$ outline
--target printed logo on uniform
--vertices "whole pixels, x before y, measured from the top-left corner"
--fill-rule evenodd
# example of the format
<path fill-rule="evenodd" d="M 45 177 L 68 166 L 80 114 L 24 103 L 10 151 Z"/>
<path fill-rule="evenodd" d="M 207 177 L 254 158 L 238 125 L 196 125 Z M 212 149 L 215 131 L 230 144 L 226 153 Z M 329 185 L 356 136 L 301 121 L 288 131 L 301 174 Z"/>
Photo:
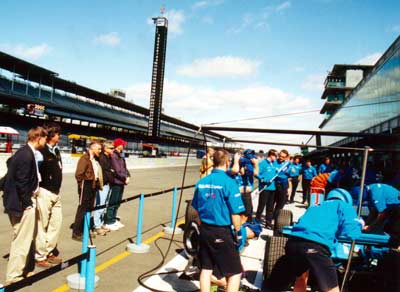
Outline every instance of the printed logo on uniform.
<path fill-rule="evenodd" d="M 215 239 L 215 243 L 222 243 L 225 241 L 222 239 L 217 239 L 219 238 Z"/>
<path fill-rule="evenodd" d="M 311 249 L 307 249 L 306 253 L 309 254 L 313 254 L 318 253 L 318 251 L 314 249 L 310 248 Z"/>
<path fill-rule="evenodd" d="M 214 193 L 206 193 L 205 196 L 206 198 L 210 198 L 215 199 L 216 198 L 216 194 Z"/>

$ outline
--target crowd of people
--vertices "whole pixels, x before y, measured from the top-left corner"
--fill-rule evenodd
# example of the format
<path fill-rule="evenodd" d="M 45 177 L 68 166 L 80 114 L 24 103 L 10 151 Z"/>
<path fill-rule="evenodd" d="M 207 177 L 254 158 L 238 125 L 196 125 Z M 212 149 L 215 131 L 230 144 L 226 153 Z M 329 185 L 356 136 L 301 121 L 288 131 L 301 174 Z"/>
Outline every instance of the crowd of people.
<path fill-rule="evenodd" d="M 371 211 L 366 221 L 357 217 L 354 207 L 359 199 L 360 179 L 356 170 L 345 161 L 334 166 L 327 156 L 321 165 L 316 168 L 308 158 L 301 163 L 301 156 L 291 157 L 286 149 L 279 150 L 271 149 L 265 155 L 248 149 L 233 155 L 222 149 L 209 149 L 200 168 L 201 179 L 196 184 L 192 205 L 198 214 L 200 227 L 199 245 L 200 277 L 200 290 L 209 292 L 211 282 L 225 286 L 226 291 L 238 291 L 242 272 L 238 248 L 238 240 L 242 235 L 241 226 L 244 222 L 240 218 L 246 218 L 247 226 L 251 228 L 252 224 L 259 224 L 269 229 L 273 228 L 274 219 L 285 204 L 293 204 L 300 180 L 303 194 L 301 203 L 308 207 L 306 212 L 293 227 L 292 232 L 285 249 L 287 254 L 277 265 L 264 288 L 272 291 L 286 291 L 293 284 L 295 291 L 306 291 L 309 272 L 316 278 L 316 284 L 321 291 L 339 291 L 336 268 L 329 255 L 340 234 L 354 240 L 363 232 L 370 232 L 378 225 L 384 225 L 384 229 L 390 236 L 389 247 L 398 248 L 400 244 L 400 191 L 392 186 L 378 182 L 378 178 L 371 169 L 367 170 L 365 193 L 363 197 Z M 251 193 L 254 189 L 254 178 L 258 179 L 258 206 L 254 215 L 251 203 Z M 324 193 L 325 201 L 311 204 L 310 194 Z M 252 234 L 258 237 L 259 231 Z"/>
<path fill-rule="evenodd" d="M 63 175 L 63 162 L 57 144 L 61 136 L 61 127 L 55 123 L 49 123 L 41 127 L 36 127 L 29 130 L 27 144 L 16 152 L 7 161 L 7 174 L 1 179 L 0 184 L 3 195 L 4 212 L 8 214 L 13 231 L 13 235 L 6 272 L 6 284 L 12 284 L 33 274 L 34 267 L 49 268 L 62 262 L 57 245 L 61 230 L 63 216 L 60 192 Z M 78 161 L 75 173 L 77 184 L 79 202 L 77 208 L 74 222 L 72 226 L 72 239 L 82 241 L 85 213 L 100 205 L 109 204 L 108 208 L 98 209 L 91 213 L 93 223 L 91 227 L 91 236 L 103 236 L 110 232 L 124 227 L 118 216 L 119 203 L 122 198 L 125 186 L 129 183 L 130 177 L 123 154 L 124 147 L 128 144 L 123 139 L 118 138 L 113 141 L 98 142 L 94 141 L 88 147 L 87 152 L 82 155 Z"/>

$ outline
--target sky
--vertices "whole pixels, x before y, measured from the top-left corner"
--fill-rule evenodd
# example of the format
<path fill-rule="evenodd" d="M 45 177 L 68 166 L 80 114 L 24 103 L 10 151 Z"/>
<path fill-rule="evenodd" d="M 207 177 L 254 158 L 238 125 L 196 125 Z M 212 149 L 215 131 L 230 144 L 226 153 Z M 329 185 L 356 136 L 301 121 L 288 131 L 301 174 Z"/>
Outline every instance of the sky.
<path fill-rule="evenodd" d="M 148 107 L 150 102 L 150 89 L 155 27 L 151 18 L 160 15 L 160 7 L 165 6 L 165 16 L 169 21 L 163 102 L 164 113 L 198 125 L 217 123 L 221 126 L 231 126 L 285 129 L 306 129 L 317 130 L 324 117 L 317 112 L 277 117 L 267 117 L 283 114 L 320 109 L 324 102 L 321 97 L 325 77 L 334 64 L 373 64 L 400 34 L 400 1 L 346 0 L 208 0 L 192 1 L 74 0 L 64 1 L 48 0 L 22 1 L 2 0 L 0 6 L 2 13 L 0 20 L 0 50 L 19 57 L 56 72 L 63 78 L 103 92 L 109 92 L 113 87 L 127 91 L 128 99 L 141 106 Z M 252 140 L 290 142 L 299 143 L 307 141 L 308 136 L 264 135 L 245 133 L 224 133 L 229 137 Z"/>

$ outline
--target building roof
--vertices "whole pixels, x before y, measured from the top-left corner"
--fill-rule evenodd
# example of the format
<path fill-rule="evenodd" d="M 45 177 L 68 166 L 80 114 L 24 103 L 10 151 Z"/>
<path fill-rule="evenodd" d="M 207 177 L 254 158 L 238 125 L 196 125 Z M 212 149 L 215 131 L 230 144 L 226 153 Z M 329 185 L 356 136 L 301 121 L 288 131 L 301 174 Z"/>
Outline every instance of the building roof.
<path fill-rule="evenodd" d="M 139 113 L 149 117 L 149 109 L 143 107 L 105 93 L 100 92 L 78 84 L 75 82 L 59 78 L 57 73 L 36 65 L 0 51 L 0 67 L 14 73 L 18 74 L 21 78 L 67 92 L 92 99 Z M 199 126 L 182 121 L 173 117 L 161 114 L 161 119 L 168 122 L 187 128 L 194 130 L 198 130 Z M 205 131 L 206 133 L 219 138 L 224 138 L 225 136 L 209 131 Z"/>
<path fill-rule="evenodd" d="M 367 71 L 368 74 L 372 69 L 374 66 L 375 65 L 371 65 L 351 64 L 335 64 L 330 72 L 330 74 L 328 75 L 335 76 L 345 76 L 346 70 L 360 70 Z"/>

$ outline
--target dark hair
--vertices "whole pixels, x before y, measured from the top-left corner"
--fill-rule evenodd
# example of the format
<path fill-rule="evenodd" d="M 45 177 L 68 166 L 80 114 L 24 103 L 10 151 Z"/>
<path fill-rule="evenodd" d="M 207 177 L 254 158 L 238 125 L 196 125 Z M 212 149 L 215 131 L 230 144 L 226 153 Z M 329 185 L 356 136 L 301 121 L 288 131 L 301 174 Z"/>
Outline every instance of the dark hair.
<path fill-rule="evenodd" d="M 268 152 L 267 157 L 268 155 L 268 157 L 273 155 L 274 156 L 278 156 L 278 151 L 275 149 L 270 149 Z"/>
<path fill-rule="evenodd" d="M 227 161 L 229 161 L 230 157 L 230 156 L 229 152 L 224 149 L 215 149 L 215 151 L 213 155 L 213 158 L 214 166 L 218 167 L 220 166 L 224 166 Z"/>
<path fill-rule="evenodd" d="M 31 128 L 28 132 L 28 142 L 33 142 L 38 138 L 45 137 L 47 136 L 47 132 L 44 128 L 37 126 L 39 127 Z"/>
<path fill-rule="evenodd" d="M 60 134 L 61 132 L 61 127 L 57 124 L 53 122 L 49 122 L 51 123 L 48 123 L 43 126 L 46 131 L 47 131 L 47 140 L 49 140 L 53 138 L 56 134 Z"/>

